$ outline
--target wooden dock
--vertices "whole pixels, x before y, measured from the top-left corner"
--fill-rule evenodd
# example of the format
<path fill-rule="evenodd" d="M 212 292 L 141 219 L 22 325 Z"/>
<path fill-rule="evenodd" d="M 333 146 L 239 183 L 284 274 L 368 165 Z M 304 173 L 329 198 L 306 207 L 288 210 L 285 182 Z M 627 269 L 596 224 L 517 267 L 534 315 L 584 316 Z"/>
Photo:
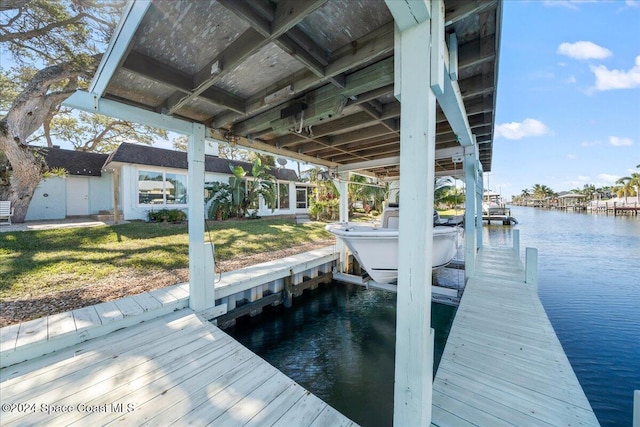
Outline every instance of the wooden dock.
<path fill-rule="evenodd" d="M 484 247 L 477 257 L 476 276 L 469 279 L 448 338 L 433 386 L 433 409 L 432 426 L 492 426 L 501 425 L 532 426 L 599 426 L 598 422 L 567 358 L 539 299 L 535 285 L 525 284 L 525 269 L 514 249 Z"/>
<path fill-rule="evenodd" d="M 183 309 L 154 320 L 135 325 L 45 356 L 40 357 L 0 370 L 0 382 L 3 426 L 32 425 L 104 425 L 111 422 L 119 422 L 128 425 L 175 425 L 258 426 L 354 426 L 353 422 L 307 391 L 206 320 L 189 309 Z"/>
<path fill-rule="evenodd" d="M 507 215 L 494 214 L 492 215 L 482 215 L 482 220 L 487 222 L 488 225 L 491 225 L 492 221 L 502 223 L 502 225 L 517 225 L 517 221 L 514 217 Z"/>

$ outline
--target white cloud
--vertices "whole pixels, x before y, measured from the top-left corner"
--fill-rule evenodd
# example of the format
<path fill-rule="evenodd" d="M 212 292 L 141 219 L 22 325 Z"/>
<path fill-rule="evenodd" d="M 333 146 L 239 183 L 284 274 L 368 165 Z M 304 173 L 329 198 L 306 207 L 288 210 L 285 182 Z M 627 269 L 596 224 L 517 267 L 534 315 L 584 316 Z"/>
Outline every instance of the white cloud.
<path fill-rule="evenodd" d="M 603 181 L 608 184 L 613 184 L 620 178 L 618 177 L 620 176 L 602 173 L 597 175 L 598 179 Z"/>
<path fill-rule="evenodd" d="M 577 10 L 579 9 L 577 5 L 583 3 L 592 3 L 596 0 L 545 0 L 544 3 L 547 7 L 548 6 L 564 7 L 572 9 Z"/>
<path fill-rule="evenodd" d="M 560 44 L 557 49 L 557 53 L 563 55 L 571 57 L 575 59 L 604 59 L 612 55 L 612 51 L 589 41 L 577 41 L 579 42 L 571 43 L 565 42 Z"/>
<path fill-rule="evenodd" d="M 591 178 L 590 176 L 578 176 L 577 179 L 581 182 L 587 183 L 588 182 L 592 179 Z"/>
<path fill-rule="evenodd" d="M 578 157 L 574 154 L 568 154 L 567 157 L 567 159 L 572 160 L 576 159 Z"/>
<path fill-rule="evenodd" d="M 517 140 L 530 136 L 541 136 L 550 133 L 548 127 L 538 120 L 528 118 L 521 122 L 514 122 L 502 124 L 496 126 L 496 137 L 502 137 L 506 139 Z"/>
<path fill-rule="evenodd" d="M 627 6 L 632 7 L 640 7 L 640 1 L 636 0 L 626 0 L 625 3 Z"/>
<path fill-rule="evenodd" d="M 601 144 L 601 141 L 583 141 L 581 144 L 582 147 L 587 147 L 596 146 Z"/>
<path fill-rule="evenodd" d="M 596 82 L 595 89 L 602 91 L 616 89 L 628 89 L 638 87 L 640 87 L 640 56 L 635 57 L 635 65 L 629 71 L 617 70 L 609 70 L 605 65 L 592 66 L 590 67 L 596 78 Z"/>
<path fill-rule="evenodd" d="M 617 146 L 629 146 L 633 145 L 633 141 L 629 138 L 623 138 L 615 136 L 611 136 L 610 135 L 609 140 L 610 145 Z"/>

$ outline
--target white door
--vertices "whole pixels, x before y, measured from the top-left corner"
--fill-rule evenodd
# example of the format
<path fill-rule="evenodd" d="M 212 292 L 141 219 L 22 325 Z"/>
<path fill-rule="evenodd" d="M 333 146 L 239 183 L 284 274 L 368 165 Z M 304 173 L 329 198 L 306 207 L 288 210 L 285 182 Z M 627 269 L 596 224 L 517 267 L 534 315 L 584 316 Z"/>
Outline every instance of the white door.
<path fill-rule="evenodd" d="M 87 216 L 89 212 L 88 189 L 89 187 L 87 178 L 71 177 L 66 177 L 66 216 Z"/>

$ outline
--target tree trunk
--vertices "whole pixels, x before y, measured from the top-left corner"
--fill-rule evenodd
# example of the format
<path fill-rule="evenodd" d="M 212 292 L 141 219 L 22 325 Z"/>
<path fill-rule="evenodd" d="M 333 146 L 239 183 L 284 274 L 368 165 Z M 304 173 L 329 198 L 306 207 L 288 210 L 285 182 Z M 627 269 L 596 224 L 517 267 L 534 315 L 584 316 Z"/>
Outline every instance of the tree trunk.
<path fill-rule="evenodd" d="M 15 210 L 11 222 L 20 223 L 24 222 L 30 202 L 35 190 L 41 179 L 43 172 L 43 161 L 36 156 L 31 148 L 22 145 L 10 144 L 9 138 L 5 132 L 0 132 L 0 146 L 7 147 L 13 145 L 14 149 L 11 153 L 5 152 L 12 166 L 12 171 L 10 181 L 10 185 L 0 185 L 0 200 L 7 200 L 11 201 L 11 205 Z"/>
<path fill-rule="evenodd" d="M 16 98 L 6 116 L 0 120 L 0 151 L 3 151 L 11 166 L 9 184 L 0 184 L 0 200 L 9 200 L 15 209 L 12 221 L 17 223 L 24 222 L 29 204 L 46 168 L 44 160 L 33 147 L 27 146 L 27 138 L 42 125 L 53 108 L 59 106 L 61 102 L 73 93 L 73 90 L 49 93 L 49 89 L 53 83 L 75 78 L 91 71 L 71 63 L 65 63 L 48 67 L 39 71 L 21 93 Z M 95 55 L 92 59 L 95 64 L 102 55 Z"/>

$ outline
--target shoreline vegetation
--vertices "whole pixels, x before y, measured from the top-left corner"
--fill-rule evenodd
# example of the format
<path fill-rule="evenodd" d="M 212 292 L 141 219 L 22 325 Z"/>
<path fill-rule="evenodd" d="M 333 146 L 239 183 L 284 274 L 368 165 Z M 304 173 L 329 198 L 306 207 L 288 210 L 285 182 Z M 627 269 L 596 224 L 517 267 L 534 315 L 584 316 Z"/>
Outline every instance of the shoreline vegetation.
<path fill-rule="evenodd" d="M 124 224 L 95 227 L 9 232 L 0 233 L 0 327 L 123 297 L 188 281 L 188 224 L 148 223 L 136 222 Z M 334 244 L 333 236 L 324 230 L 324 223 L 315 222 L 300 224 L 284 219 L 207 221 L 208 233 L 205 229 L 205 240 L 215 242 L 216 274 Z"/>

